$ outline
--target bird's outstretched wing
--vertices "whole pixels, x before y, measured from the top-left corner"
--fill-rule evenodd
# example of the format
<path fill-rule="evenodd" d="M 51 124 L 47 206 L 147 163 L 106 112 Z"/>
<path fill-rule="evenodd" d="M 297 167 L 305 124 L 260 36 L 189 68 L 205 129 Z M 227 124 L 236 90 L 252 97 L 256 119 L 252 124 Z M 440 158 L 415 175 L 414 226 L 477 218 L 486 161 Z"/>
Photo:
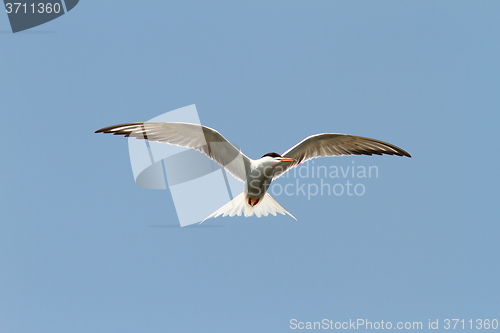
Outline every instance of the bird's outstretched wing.
<path fill-rule="evenodd" d="M 112 133 L 115 135 L 123 135 L 126 137 L 133 137 L 162 143 L 166 143 L 183 147 L 191 148 L 203 153 L 224 168 L 240 181 L 246 182 L 246 175 L 250 162 L 249 158 L 226 139 L 217 131 L 211 128 L 196 124 L 184 123 L 145 122 L 143 123 L 130 123 L 111 126 L 99 129 L 94 133 Z"/>
<path fill-rule="evenodd" d="M 326 133 L 324 134 L 319 134 L 308 137 L 282 154 L 283 157 L 295 159 L 297 161 L 290 163 L 286 163 L 280 166 L 280 170 L 276 169 L 273 180 L 279 177 L 288 170 L 308 160 L 319 157 L 347 155 L 384 155 L 382 154 L 412 157 L 409 153 L 398 147 L 382 141 L 363 137 L 342 134 Z"/>

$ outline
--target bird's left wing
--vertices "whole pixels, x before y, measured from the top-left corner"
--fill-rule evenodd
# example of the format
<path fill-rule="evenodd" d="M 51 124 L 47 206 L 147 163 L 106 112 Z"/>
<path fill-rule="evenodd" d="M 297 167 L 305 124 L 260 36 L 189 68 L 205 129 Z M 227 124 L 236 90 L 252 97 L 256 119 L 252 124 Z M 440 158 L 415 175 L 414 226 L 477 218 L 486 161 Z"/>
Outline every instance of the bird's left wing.
<path fill-rule="evenodd" d="M 282 154 L 283 157 L 295 159 L 295 162 L 282 164 L 276 171 L 273 179 L 276 179 L 288 170 L 308 160 L 319 157 L 347 155 L 384 155 L 382 154 L 412 157 L 409 153 L 398 147 L 382 141 L 363 137 L 343 134 L 328 133 L 324 134 L 319 134 L 308 137 Z"/>
<path fill-rule="evenodd" d="M 223 167 L 235 177 L 242 182 L 246 182 L 246 172 L 250 163 L 250 159 L 226 139 L 217 131 L 211 128 L 196 124 L 182 123 L 143 122 L 145 123 L 130 123 L 106 127 L 98 130 L 94 133 L 112 133 L 115 135 L 122 135 L 129 137 L 170 144 L 194 149 L 204 154 Z"/>

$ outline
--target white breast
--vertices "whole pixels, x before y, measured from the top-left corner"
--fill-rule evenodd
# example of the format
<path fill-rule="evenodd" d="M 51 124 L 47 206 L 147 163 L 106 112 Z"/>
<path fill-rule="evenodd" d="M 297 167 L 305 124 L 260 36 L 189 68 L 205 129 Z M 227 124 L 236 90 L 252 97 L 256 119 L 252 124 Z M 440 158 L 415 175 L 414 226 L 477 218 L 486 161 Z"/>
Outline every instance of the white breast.
<path fill-rule="evenodd" d="M 245 192 L 247 196 L 253 199 L 258 199 L 265 195 L 266 192 L 269 187 L 274 175 L 275 169 L 279 162 L 270 157 L 265 157 L 258 160 L 251 161 L 250 167 L 250 171 L 247 176 L 247 180 L 246 185 Z"/>

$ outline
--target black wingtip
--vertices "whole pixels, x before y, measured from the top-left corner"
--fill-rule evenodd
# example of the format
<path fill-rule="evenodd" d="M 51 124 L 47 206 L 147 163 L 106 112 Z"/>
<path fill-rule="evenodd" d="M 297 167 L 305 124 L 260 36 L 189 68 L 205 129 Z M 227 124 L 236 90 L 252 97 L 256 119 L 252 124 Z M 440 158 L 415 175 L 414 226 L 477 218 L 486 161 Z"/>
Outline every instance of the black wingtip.
<path fill-rule="evenodd" d="M 126 127 L 140 125 L 145 124 L 143 123 L 124 123 L 126 124 L 121 124 L 105 127 L 97 130 L 93 133 L 104 133 L 109 134 L 107 133 L 112 133 L 116 135 L 122 135 L 125 134 L 121 131 L 118 131 L 117 133 L 116 129 L 118 129 L 122 127 Z"/>
<path fill-rule="evenodd" d="M 413 157 L 407 152 L 401 149 L 402 153 L 401 157 L 402 156 L 405 156 L 409 158 Z"/>
<path fill-rule="evenodd" d="M 116 127 L 117 126 L 111 126 L 107 127 L 101 128 L 95 131 L 94 133 L 106 133 L 106 131 L 110 129 L 111 128 Z"/>

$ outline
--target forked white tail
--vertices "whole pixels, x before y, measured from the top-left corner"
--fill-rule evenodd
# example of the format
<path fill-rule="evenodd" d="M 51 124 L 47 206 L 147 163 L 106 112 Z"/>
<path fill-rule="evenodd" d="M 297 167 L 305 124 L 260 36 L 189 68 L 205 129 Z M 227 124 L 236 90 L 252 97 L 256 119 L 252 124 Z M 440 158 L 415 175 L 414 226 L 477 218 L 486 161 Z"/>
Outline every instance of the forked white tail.
<path fill-rule="evenodd" d="M 278 212 L 283 215 L 288 215 L 296 220 L 296 218 L 276 201 L 271 195 L 267 193 L 261 198 L 259 203 L 254 206 L 249 205 L 247 202 L 245 193 L 243 192 L 227 203 L 210 215 L 205 218 L 201 223 L 210 218 L 215 218 L 219 216 L 229 216 L 231 217 L 236 215 L 240 216 L 243 215 L 247 217 L 254 215 L 258 217 L 271 215 L 276 216 Z"/>

